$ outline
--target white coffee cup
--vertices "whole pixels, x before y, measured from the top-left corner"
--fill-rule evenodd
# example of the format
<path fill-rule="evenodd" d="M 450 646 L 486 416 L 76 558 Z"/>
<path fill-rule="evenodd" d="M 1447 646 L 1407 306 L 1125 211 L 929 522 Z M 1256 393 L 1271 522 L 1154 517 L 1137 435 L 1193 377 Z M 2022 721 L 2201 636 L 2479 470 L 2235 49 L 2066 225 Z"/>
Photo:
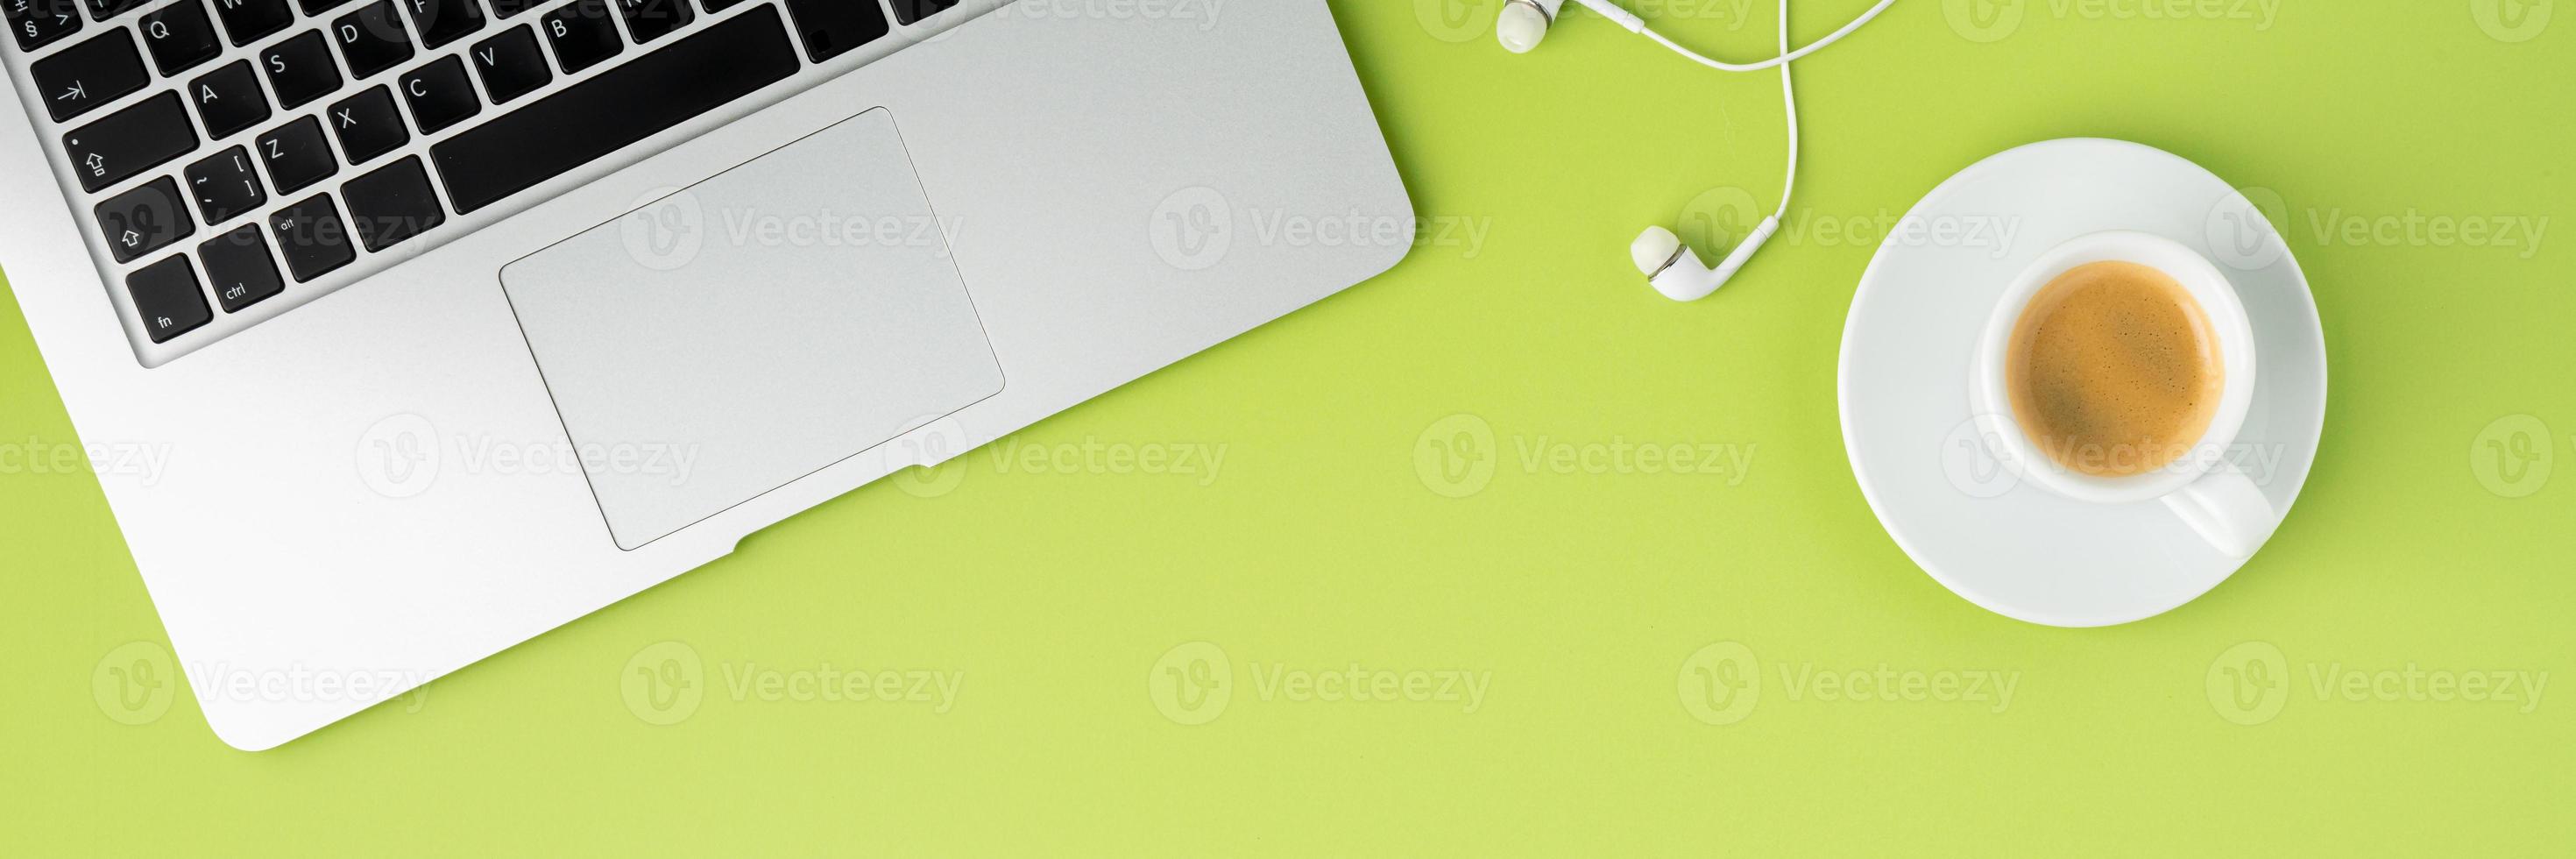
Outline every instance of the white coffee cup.
<path fill-rule="evenodd" d="M 2250 478 L 2224 457 L 2248 414 L 2256 377 L 2256 350 L 2250 322 L 2233 286 L 2212 262 L 2178 242 L 2141 232 L 2113 231 L 2080 236 L 2048 250 L 2019 274 L 2001 296 L 1979 341 L 1971 373 L 1971 406 L 1991 453 L 2017 477 L 2044 490 L 2073 500 L 2104 504 L 2127 504 L 2159 499 L 2219 552 L 2234 558 L 2250 557 L 2276 529 L 2281 517 Z M 2062 274 L 2081 266 L 2110 260 L 2148 266 L 2173 278 L 2197 301 L 2215 333 L 2224 375 L 2219 404 L 2205 432 L 2184 454 L 2165 466 L 2134 475 L 2102 477 L 2067 468 L 2045 454 L 2013 415 L 2007 384 L 2007 356 L 2017 325 L 2034 297 Z"/>

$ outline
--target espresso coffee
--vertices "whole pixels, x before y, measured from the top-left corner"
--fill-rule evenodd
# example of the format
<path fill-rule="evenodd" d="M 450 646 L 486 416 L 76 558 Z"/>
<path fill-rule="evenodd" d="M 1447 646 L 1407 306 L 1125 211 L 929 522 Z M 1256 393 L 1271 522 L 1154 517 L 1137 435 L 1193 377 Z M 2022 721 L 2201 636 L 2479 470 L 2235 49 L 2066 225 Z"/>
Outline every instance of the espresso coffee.
<path fill-rule="evenodd" d="M 2016 421 L 2044 453 L 2062 467 L 2091 476 L 2122 477 L 2154 471 L 2182 457 L 2208 430 L 2224 387 L 2224 366 L 2216 334 L 2203 308 L 2180 283 L 2160 270 L 2136 263 L 2109 261 L 2085 264 L 2061 274 L 2035 295 L 2017 321 L 2006 355 L 2006 385 Z"/>

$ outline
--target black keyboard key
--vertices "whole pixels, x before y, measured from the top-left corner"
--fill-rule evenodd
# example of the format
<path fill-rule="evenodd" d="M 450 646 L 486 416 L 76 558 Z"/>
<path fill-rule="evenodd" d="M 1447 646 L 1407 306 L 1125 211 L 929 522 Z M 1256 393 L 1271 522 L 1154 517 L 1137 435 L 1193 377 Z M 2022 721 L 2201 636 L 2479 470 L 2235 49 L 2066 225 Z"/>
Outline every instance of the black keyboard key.
<path fill-rule="evenodd" d="M 330 9 L 346 4 L 352 0 L 299 0 L 299 6 L 306 16 L 317 16 Z"/>
<path fill-rule="evenodd" d="M 911 25 L 931 15 L 955 6 L 958 0 L 890 0 L 890 4 L 898 21 L 904 25 Z"/>
<path fill-rule="evenodd" d="M 326 95 L 338 88 L 342 81 L 324 38 L 319 32 L 305 32 L 268 48 L 261 53 L 260 63 L 282 108 L 293 109 Z"/>
<path fill-rule="evenodd" d="M 485 21 L 477 0 L 400 0 L 410 14 L 418 32 L 424 49 L 435 49 L 479 30 Z"/>
<path fill-rule="evenodd" d="M 743 0 L 703 0 L 702 5 L 708 13 L 713 14 L 724 10 L 740 3 Z"/>
<path fill-rule="evenodd" d="M 22 51 L 31 52 L 79 31 L 82 25 L 78 10 L 78 0 L 0 0 L 0 12 L 5 12 L 6 23 Z"/>
<path fill-rule="evenodd" d="M 416 123 L 424 135 L 434 133 L 474 115 L 480 110 L 480 102 L 467 77 L 463 62 L 454 56 L 447 56 L 403 75 L 397 83 Z"/>
<path fill-rule="evenodd" d="M 329 195 L 320 194 L 299 202 L 268 217 L 281 255 L 285 259 L 288 270 L 296 282 L 307 282 L 346 265 L 355 259 L 356 249 L 349 244 L 349 233 Z"/>
<path fill-rule="evenodd" d="M 117 15 L 137 7 L 149 0 L 83 0 L 94 20 L 104 21 Z"/>
<path fill-rule="evenodd" d="M 622 48 L 621 40 L 612 21 L 605 0 L 577 0 L 543 15 L 540 25 L 564 72 L 572 74 L 615 56 Z"/>
<path fill-rule="evenodd" d="M 468 129 L 432 147 L 432 159 L 458 213 L 470 213 L 788 77 L 800 68 L 774 6 L 763 5 L 678 39 L 592 78 Z"/>
<path fill-rule="evenodd" d="M 538 89 L 551 81 L 552 74 L 541 53 L 534 34 L 526 25 L 520 25 L 476 44 L 469 53 L 491 101 L 500 104 Z"/>
<path fill-rule="evenodd" d="M 198 253 L 207 281 L 225 312 L 235 313 L 282 291 L 284 286 L 258 224 L 248 223 L 198 245 Z"/>
<path fill-rule="evenodd" d="M 180 254 L 137 270 L 127 276 L 127 287 L 147 334 L 154 343 L 161 343 L 200 327 L 213 318 L 185 255 Z"/>
<path fill-rule="evenodd" d="M 233 46 L 241 46 L 279 31 L 293 21 L 293 14 L 286 0 L 214 0 L 216 15 L 221 21 L 228 39 Z"/>
<path fill-rule="evenodd" d="M 548 0 L 489 0 L 494 17 L 506 19 L 536 7 L 544 4 Z"/>
<path fill-rule="evenodd" d="M 65 134 L 65 151 L 84 190 L 96 192 L 192 151 L 197 143 L 180 97 L 175 91 L 167 91 L 121 109 Z"/>
<path fill-rule="evenodd" d="M 389 91 L 378 85 L 332 105 L 325 116 L 339 142 L 349 164 L 357 165 L 398 148 L 410 140 Z"/>
<path fill-rule="evenodd" d="M 194 225 L 187 215 L 176 184 L 165 176 L 100 202 L 93 208 L 103 235 L 116 261 L 127 262 L 157 250 L 194 232 Z"/>
<path fill-rule="evenodd" d="M 614 0 L 624 18 L 630 35 L 637 44 L 646 43 L 684 27 L 694 19 L 694 13 L 689 0 Z"/>
<path fill-rule="evenodd" d="M 270 115 L 270 109 L 247 59 L 221 67 L 192 81 L 185 93 L 194 104 L 211 140 L 237 133 L 266 120 Z"/>
<path fill-rule="evenodd" d="M 443 223 L 444 212 L 433 192 L 421 163 L 417 157 L 405 157 L 372 172 L 349 181 L 342 186 L 343 197 L 348 207 L 349 219 L 368 251 L 380 251 Z"/>
<path fill-rule="evenodd" d="M 256 153 L 265 166 L 274 187 L 282 194 L 299 190 L 334 174 L 337 170 L 337 164 L 317 122 L 313 117 L 303 117 L 259 136 L 255 142 Z"/>
<path fill-rule="evenodd" d="M 353 78 L 364 79 L 411 59 L 414 51 L 392 0 L 377 0 L 335 20 L 331 30 Z"/>
<path fill-rule="evenodd" d="M 30 64 L 31 76 L 51 118 L 58 122 L 71 119 L 144 87 L 152 79 L 130 37 L 121 29 L 113 29 Z"/>
<path fill-rule="evenodd" d="M 194 196 L 200 213 L 208 225 L 219 224 L 266 203 L 266 195 L 251 164 L 251 157 L 243 146 L 235 146 L 216 155 L 189 165 L 183 173 L 189 192 Z"/>
<path fill-rule="evenodd" d="M 875 3 L 849 0 L 787 0 L 789 12 L 796 25 L 795 29 L 810 59 L 819 63 L 840 55 L 886 35 L 892 29 L 884 14 Z"/>
<path fill-rule="evenodd" d="M 139 28 L 156 67 L 162 75 L 171 76 L 215 57 L 222 48 L 201 0 L 179 0 L 174 3 L 146 14 L 141 20 Z"/>

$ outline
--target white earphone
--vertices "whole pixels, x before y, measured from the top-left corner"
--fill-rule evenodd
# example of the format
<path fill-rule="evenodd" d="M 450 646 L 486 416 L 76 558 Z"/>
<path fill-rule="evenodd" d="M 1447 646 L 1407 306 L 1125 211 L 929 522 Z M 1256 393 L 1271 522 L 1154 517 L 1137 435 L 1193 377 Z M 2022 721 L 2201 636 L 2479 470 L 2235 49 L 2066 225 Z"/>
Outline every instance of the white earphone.
<path fill-rule="evenodd" d="M 1671 231 L 1661 226 L 1649 227 L 1630 246 L 1631 259 L 1657 292 L 1677 301 L 1696 301 L 1716 291 L 1747 263 L 1762 244 L 1776 232 L 1786 213 L 1797 174 L 1798 122 L 1788 64 L 1843 38 L 1877 16 L 1896 0 L 1882 0 L 1838 30 L 1795 51 L 1789 49 L 1787 24 L 1788 0 L 1780 0 L 1779 56 L 1749 64 L 1724 63 L 1693 52 L 1651 29 L 1643 19 L 1608 0 L 1574 0 L 1581 5 L 1704 66 L 1730 72 L 1758 71 L 1776 66 L 1780 69 L 1787 122 L 1787 167 L 1780 207 L 1737 244 L 1719 266 L 1712 270 Z M 1506 0 L 1495 29 L 1502 47 L 1514 53 L 1525 53 L 1537 47 L 1568 0 Z"/>

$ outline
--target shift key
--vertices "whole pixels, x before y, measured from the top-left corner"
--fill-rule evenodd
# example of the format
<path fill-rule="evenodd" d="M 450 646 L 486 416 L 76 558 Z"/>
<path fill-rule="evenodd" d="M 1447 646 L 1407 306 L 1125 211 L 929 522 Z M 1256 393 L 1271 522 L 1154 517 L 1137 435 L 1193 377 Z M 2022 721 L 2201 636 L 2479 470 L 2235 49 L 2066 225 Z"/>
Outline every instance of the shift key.
<path fill-rule="evenodd" d="M 170 90 L 68 132 L 64 138 L 67 155 L 83 189 L 94 193 L 186 154 L 198 144 L 179 94 Z"/>

